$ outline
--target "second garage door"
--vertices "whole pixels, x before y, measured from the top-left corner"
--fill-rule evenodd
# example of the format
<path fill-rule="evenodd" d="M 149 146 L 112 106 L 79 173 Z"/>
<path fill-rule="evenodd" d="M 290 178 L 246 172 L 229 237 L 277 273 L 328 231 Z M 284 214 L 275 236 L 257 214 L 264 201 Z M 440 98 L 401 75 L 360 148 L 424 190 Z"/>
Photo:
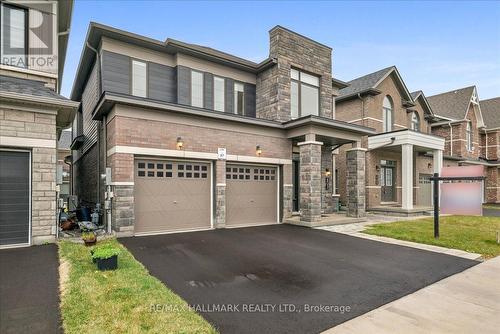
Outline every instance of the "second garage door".
<path fill-rule="evenodd" d="M 226 169 L 226 226 L 230 227 L 239 226 L 246 226 L 276 223 L 278 219 L 277 213 L 278 203 L 278 171 L 276 167 L 264 167 L 248 165 L 228 165 Z"/>
<path fill-rule="evenodd" d="M 209 163 L 180 161 L 144 160 L 136 160 L 135 177 L 135 233 L 152 233 L 171 232 L 198 229 L 206 229 L 211 227 L 211 194 L 210 167 Z"/>

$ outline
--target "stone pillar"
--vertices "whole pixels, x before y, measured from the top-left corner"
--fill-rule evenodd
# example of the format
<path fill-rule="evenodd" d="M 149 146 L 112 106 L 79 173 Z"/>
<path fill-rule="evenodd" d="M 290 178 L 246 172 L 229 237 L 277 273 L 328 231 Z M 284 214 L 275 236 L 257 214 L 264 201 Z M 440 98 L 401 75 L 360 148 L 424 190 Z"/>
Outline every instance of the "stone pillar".
<path fill-rule="evenodd" d="M 332 162 L 332 158 L 331 147 L 327 146 L 322 147 L 321 168 L 321 173 L 322 183 L 321 187 L 322 197 L 322 212 L 327 214 L 333 212 L 333 191 L 332 184 L 333 186 L 332 178 L 333 180 Z M 328 169 L 330 173 L 328 177 L 326 174 L 326 169 Z M 327 184 L 326 180 L 328 178 L 328 190 L 327 188 Z"/>
<path fill-rule="evenodd" d="M 355 147 L 346 151 L 347 176 L 347 216 L 352 217 L 365 217 L 365 204 L 366 200 L 365 195 L 365 159 L 366 149 L 358 147 Z"/>
<path fill-rule="evenodd" d="M 215 209 L 214 228 L 225 228 L 226 212 L 226 160 L 217 160 L 215 166 L 216 171 L 215 188 Z"/>
<path fill-rule="evenodd" d="M 283 206 L 282 210 L 283 220 L 291 217 L 292 212 L 293 210 L 292 205 L 293 207 L 293 194 L 292 171 L 292 163 L 283 165 L 283 172 L 281 177 L 283 178 L 282 182 L 283 186 Z"/>
<path fill-rule="evenodd" d="M 307 135 L 305 141 L 298 144 L 300 151 L 300 202 L 301 220 L 307 222 L 313 222 L 321 220 L 321 148 L 323 143 L 315 141 L 315 135 Z"/>
<path fill-rule="evenodd" d="M 112 220 L 111 226 L 117 237 L 132 236 L 134 233 L 135 213 L 134 208 L 134 185 L 114 185 L 114 198 L 112 199 L 111 222 Z"/>
<path fill-rule="evenodd" d="M 413 209 L 413 144 L 402 144 L 402 178 L 402 208 L 406 210 Z"/>

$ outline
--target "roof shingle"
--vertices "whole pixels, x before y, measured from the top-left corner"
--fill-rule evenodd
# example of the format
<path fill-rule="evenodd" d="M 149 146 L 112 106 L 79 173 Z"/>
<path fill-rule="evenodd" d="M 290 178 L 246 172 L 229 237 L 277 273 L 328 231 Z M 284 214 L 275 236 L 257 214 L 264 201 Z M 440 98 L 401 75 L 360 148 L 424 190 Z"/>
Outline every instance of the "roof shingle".
<path fill-rule="evenodd" d="M 484 121 L 487 129 L 500 128 L 500 97 L 499 97 L 489 99 L 480 101 L 480 106 Z"/>
<path fill-rule="evenodd" d="M 50 88 L 46 87 L 44 81 L 38 81 L 26 79 L 12 77 L 8 76 L 0 75 L 0 92 L 14 93 L 32 96 L 50 98 L 65 101 L 71 101 L 63 96 L 58 94 Z"/>
<path fill-rule="evenodd" d="M 394 66 L 391 66 L 380 70 L 347 82 L 349 86 L 340 90 L 339 93 L 339 97 L 343 97 L 363 92 L 367 90 L 375 88 L 376 84 L 389 72 L 394 69 Z"/>
<path fill-rule="evenodd" d="M 455 120 L 460 120 L 464 119 L 469 106 L 470 101 L 475 88 L 474 86 L 473 86 L 463 88 L 439 94 L 427 97 L 427 99 L 435 115 L 446 117 Z"/>

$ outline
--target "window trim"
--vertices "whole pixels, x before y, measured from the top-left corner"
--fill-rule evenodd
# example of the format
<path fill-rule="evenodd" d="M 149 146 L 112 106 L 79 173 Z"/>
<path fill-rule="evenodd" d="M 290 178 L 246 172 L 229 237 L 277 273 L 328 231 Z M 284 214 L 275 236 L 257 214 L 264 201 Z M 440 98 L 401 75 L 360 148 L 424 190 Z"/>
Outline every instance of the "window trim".
<path fill-rule="evenodd" d="M 205 75 L 204 72 L 194 69 L 190 68 L 190 83 L 189 88 L 190 106 L 198 108 L 205 108 L 204 97 L 205 99 L 205 90 L 204 79 Z M 194 106 L 193 103 L 193 72 L 195 72 L 201 74 L 201 88 L 202 86 L 201 93 L 201 106 Z"/>
<path fill-rule="evenodd" d="M 293 119 L 297 119 L 302 117 L 302 108 L 301 104 L 302 100 L 302 84 L 312 88 L 316 88 L 318 91 L 318 113 L 316 116 L 320 116 L 321 104 L 321 93 L 320 95 L 321 87 L 321 76 L 314 73 L 303 70 L 295 67 L 291 67 L 290 70 L 290 117 L 292 114 L 291 89 L 292 82 L 297 83 L 298 87 L 297 118 L 290 118 Z M 318 78 L 318 86 L 317 86 L 301 81 L 301 72 Z M 292 78 L 292 70 L 298 71 L 299 79 Z"/>
<path fill-rule="evenodd" d="M 246 116 L 245 97 L 245 83 L 241 81 L 234 80 L 233 85 L 233 114 L 242 116 Z M 237 84 L 241 84 L 243 87 L 243 99 L 242 108 L 243 106 L 242 114 L 240 115 L 237 110 L 236 99 L 236 86 Z"/>
<path fill-rule="evenodd" d="M 394 102 L 391 96 L 389 95 L 385 95 L 383 101 L 382 105 L 382 109 L 383 115 L 382 114 L 383 127 L 382 132 L 389 132 L 393 131 L 394 127 Z M 390 130 L 388 130 L 387 125 L 387 121 L 386 112 L 390 110 L 391 118 L 391 126 Z M 388 108 L 384 106 L 384 102 L 386 98 L 389 102 L 392 108 Z"/>
<path fill-rule="evenodd" d="M 149 74 L 148 72 L 149 68 L 148 61 L 147 61 L 137 58 L 130 57 L 130 72 L 129 89 L 130 95 L 145 98 L 149 98 L 149 89 L 148 85 L 149 81 Z M 143 63 L 145 64 L 145 68 L 146 68 L 145 72 L 146 76 L 145 81 L 145 97 L 140 96 L 136 95 L 133 94 L 133 88 L 134 76 L 133 65 L 134 61 L 136 62 Z"/>
<path fill-rule="evenodd" d="M 30 68 L 28 63 L 29 55 L 29 8 L 24 6 L 10 3 L 3 3 L 3 1 L 0 5 L 0 25 L 2 24 L 3 14 L 3 8 L 6 7 L 11 9 L 22 10 L 24 13 L 24 51 L 25 55 L 24 58 L 24 62 L 25 66 L 21 67 L 9 64 L 5 64 L 0 60 L 0 64 L 7 66 L 10 66 L 18 68 L 28 69 Z M 0 28 L 0 40 L 3 40 L 3 32 Z M 0 59 L 1 57 L 1 51 L 0 53 Z"/>
<path fill-rule="evenodd" d="M 472 152 L 473 145 L 472 132 L 472 122 L 469 120 L 467 120 L 466 129 L 466 148 L 468 152 Z"/>
<path fill-rule="evenodd" d="M 416 111 L 412 111 L 411 114 L 410 125 L 410 129 L 417 132 L 421 132 L 421 121 L 420 116 Z M 416 116 L 416 120 L 417 128 L 414 128 L 414 125 L 415 123 L 413 119 L 414 116 Z"/>
<path fill-rule="evenodd" d="M 213 93 L 212 100 L 213 110 L 216 111 L 221 112 L 225 112 L 226 104 L 226 100 L 225 102 L 226 96 L 226 80 L 227 78 L 220 76 L 212 74 L 213 80 Z M 223 106 L 222 110 L 217 110 L 215 107 L 215 82 L 216 78 L 224 80 L 223 81 L 223 87 L 222 91 L 223 95 L 222 102 L 223 102 Z"/>

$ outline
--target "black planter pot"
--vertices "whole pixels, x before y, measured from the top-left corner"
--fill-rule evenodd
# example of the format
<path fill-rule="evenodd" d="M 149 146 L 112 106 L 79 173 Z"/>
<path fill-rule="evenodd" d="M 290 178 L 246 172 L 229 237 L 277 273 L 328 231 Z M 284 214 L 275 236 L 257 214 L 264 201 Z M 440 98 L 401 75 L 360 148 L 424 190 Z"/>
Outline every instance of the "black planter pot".
<path fill-rule="evenodd" d="M 115 255 L 111 257 L 106 259 L 97 259 L 97 265 L 98 269 L 102 271 L 107 270 L 113 270 L 117 269 L 117 255 Z"/>

